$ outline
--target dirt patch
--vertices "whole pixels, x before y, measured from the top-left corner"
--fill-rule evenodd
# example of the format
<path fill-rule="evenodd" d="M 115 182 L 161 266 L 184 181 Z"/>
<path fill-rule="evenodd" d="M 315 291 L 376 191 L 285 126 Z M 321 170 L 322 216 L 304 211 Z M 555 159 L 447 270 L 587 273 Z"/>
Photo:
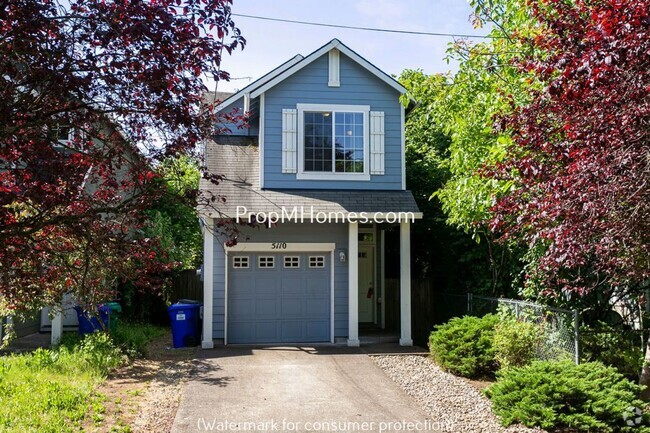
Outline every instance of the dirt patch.
<path fill-rule="evenodd" d="M 495 380 L 491 378 L 468 379 L 464 378 L 463 378 L 464 380 L 479 391 L 481 392 L 491 385 L 495 383 Z"/>
<path fill-rule="evenodd" d="M 105 432 L 170 432 L 180 399 L 184 379 L 191 373 L 193 361 L 198 348 L 171 349 L 171 333 L 154 340 L 149 346 L 147 358 L 136 361 L 113 372 L 103 384 L 98 388 L 97 393 L 103 397 L 102 407 L 92 408 L 92 426 L 87 426 L 86 431 Z"/>

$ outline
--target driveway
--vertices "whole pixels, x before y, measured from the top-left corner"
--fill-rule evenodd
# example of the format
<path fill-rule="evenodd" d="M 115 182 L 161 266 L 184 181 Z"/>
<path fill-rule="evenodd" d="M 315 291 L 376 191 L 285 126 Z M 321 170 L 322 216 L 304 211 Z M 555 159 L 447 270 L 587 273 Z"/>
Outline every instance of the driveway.
<path fill-rule="evenodd" d="M 432 431 L 431 424 L 415 402 L 398 387 L 370 358 L 364 349 L 330 346 L 316 347 L 232 347 L 201 351 L 197 371 L 186 384 L 172 430 L 173 433 L 216 431 L 258 432 L 377 432 Z"/>

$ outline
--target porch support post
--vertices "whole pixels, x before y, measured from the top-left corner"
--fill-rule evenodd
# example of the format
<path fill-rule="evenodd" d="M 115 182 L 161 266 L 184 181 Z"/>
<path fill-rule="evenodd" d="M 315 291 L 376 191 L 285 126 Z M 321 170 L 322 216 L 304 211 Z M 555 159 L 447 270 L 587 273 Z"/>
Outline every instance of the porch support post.
<path fill-rule="evenodd" d="M 203 314 L 202 341 L 201 346 L 204 349 L 212 349 L 214 345 L 212 337 L 213 335 L 213 301 L 214 249 L 214 219 L 205 217 L 203 231 L 204 246 L 203 257 Z"/>
<path fill-rule="evenodd" d="M 63 304 L 56 306 L 52 307 L 53 312 L 54 310 L 54 315 L 51 322 L 51 345 L 53 346 L 57 345 L 60 341 L 62 337 L 63 333 Z"/>
<path fill-rule="evenodd" d="M 406 220 L 400 222 L 400 308 L 401 326 L 400 345 L 405 346 L 412 346 L 413 342 L 411 334 L 411 265 L 410 242 L 410 222 Z"/>
<path fill-rule="evenodd" d="M 349 336 L 347 344 L 352 347 L 358 347 L 360 344 L 358 330 L 358 241 L 358 222 L 350 222 L 348 236 L 348 281 L 349 299 L 348 303 L 349 311 L 349 317 L 348 332 Z"/>

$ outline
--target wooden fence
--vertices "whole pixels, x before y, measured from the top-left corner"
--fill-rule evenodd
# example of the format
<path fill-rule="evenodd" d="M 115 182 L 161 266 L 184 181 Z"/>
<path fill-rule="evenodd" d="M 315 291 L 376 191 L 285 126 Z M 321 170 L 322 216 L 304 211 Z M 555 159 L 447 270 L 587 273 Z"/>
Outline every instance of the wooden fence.
<path fill-rule="evenodd" d="M 412 337 L 416 345 L 427 347 L 429 335 L 435 326 L 449 320 L 450 318 L 467 314 L 467 295 L 436 292 L 434 282 L 430 280 L 412 280 L 411 285 Z M 400 322 L 399 279 L 386 279 L 386 329 L 400 330 Z"/>
<path fill-rule="evenodd" d="M 203 284 L 196 270 L 184 270 L 177 273 L 172 280 L 172 288 L 169 301 L 176 302 L 180 299 L 185 299 L 194 300 L 202 302 L 204 298 L 203 293 Z"/>

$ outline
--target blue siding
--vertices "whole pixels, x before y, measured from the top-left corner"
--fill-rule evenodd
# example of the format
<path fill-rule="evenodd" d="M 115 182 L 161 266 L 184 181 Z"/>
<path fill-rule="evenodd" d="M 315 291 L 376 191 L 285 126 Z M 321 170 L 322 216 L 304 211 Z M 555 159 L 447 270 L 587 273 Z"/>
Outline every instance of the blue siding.
<path fill-rule="evenodd" d="M 230 132 L 226 131 L 225 135 L 248 136 L 257 136 L 258 132 L 258 126 L 257 119 L 255 119 L 255 122 L 250 122 L 250 128 L 239 128 L 237 124 L 233 123 L 219 123 L 217 127 L 223 128 L 227 128 Z M 244 103 L 244 99 L 240 98 L 220 112 L 221 113 L 231 114 L 235 108 L 241 114 L 243 115 Z"/>
<path fill-rule="evenodd" d="M 392 88 L 342 53 L 340 57 L 340 87 L 328 87 L 328 54 L 324 55 L 266 92 L 265 99 L 265 142 L 264 146 L 265 188 L 286 188 L 398 190 L 402 189 L 401 152 L 401 107 L 399 101 L 399 92 Z M 297 103 L 360 105 L 369 105 L 372 111 L 383 111 L 385 115 L 385 175 L 372 175 L 370 181 L 329 181 L 297 180 L 295 174 L 283 174 L 281 168 L 282 108 L 296 108 Z"/>
<path fill-rule="evenodd" d="M 339 262 L 338 257 L 338 249 L 342 248 L 347 250 L 348 228 L 346 224 L 312 224 L 286 223 L 270 229 L 263 228 L 240 227 L 241 231 L 240 239 L 247 239 L 243 242 L 274 242 L 303 243 L 336 243 L 334 266 L 334 337 L 348 337 L 348 264 Z M 213 338 L 224 339 L 225 272 L 224 274 L 225 258 L 222 236 L 215 236 L 214 255 L 214 285 Z"/>

